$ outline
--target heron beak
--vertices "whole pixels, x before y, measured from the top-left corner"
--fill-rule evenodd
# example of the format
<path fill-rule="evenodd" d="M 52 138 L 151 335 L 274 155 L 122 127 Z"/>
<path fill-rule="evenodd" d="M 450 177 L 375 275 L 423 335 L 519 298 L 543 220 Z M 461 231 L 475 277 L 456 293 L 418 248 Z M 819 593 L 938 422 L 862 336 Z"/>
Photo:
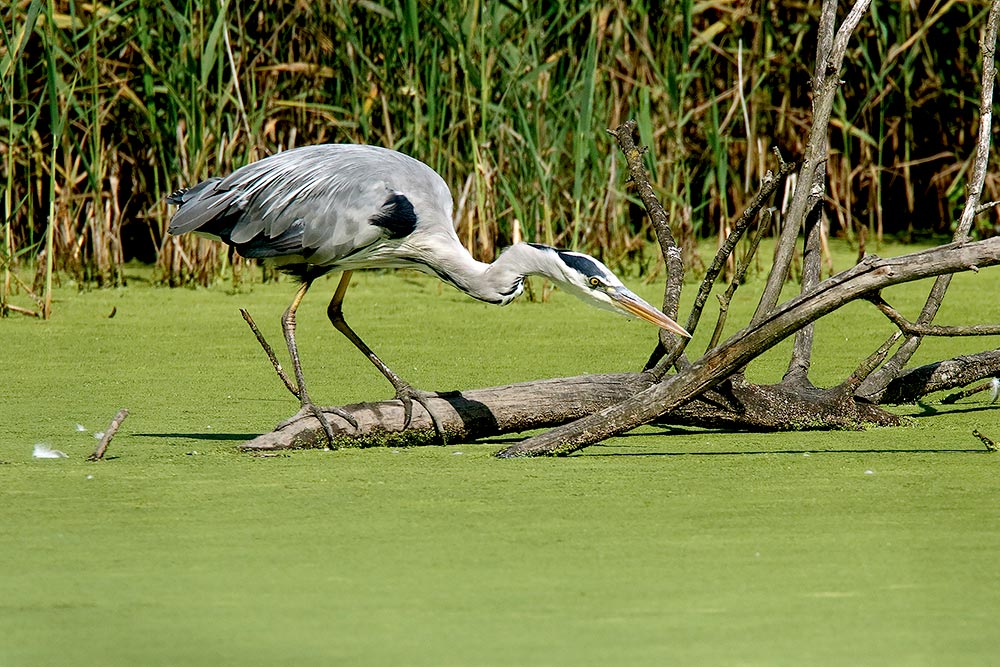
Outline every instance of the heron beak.
<path fill-rule="evenodd" d="M 691 338 L 691 334 L 673 320 L 655 308 L 627 289 L 620 288 L 607 291 L 608 296 L 614 301 L 616 306 L 628 313 L 685 338 Z"/>

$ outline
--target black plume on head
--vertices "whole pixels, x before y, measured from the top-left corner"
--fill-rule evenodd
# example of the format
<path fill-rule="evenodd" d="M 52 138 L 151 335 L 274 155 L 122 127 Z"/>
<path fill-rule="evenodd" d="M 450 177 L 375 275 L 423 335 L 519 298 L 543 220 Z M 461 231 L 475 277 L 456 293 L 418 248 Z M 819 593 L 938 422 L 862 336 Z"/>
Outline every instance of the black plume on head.
<path fill-rule="evenodd" d="M 539 244 L 529 243 L 534 248 L 553 251 L 562 262 L 572 269 L 588 277 L 596 276 L 603 279 L 606 278 L 606 271 L 598 263 L 588 256 Z"/>

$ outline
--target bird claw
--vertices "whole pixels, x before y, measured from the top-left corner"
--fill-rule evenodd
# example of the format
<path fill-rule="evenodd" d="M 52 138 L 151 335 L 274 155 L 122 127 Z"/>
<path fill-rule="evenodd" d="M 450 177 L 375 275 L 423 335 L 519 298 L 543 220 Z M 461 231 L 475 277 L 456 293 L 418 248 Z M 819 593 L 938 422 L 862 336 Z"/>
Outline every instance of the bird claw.
<path fill-rule="evenodd" d="M 404 409 L 404 430 L 410 426 L 412 419 L 412 407 L 414 401 L 421 405 L 427 412 L 443 445 L 447 444 L 447 438 L 443 423 L 429 404 L 428 399 L 440 397 L 436 393 L 417 390 L 410 386 L 405 384 L 396 388 L 395 398 L 402 402 Z"/>
<path fill-rule="evenodd" d="M 327 439 L 327 446 L 332 448 L 334 443 L 335 435 L 333 428 L 322 409 L 311 402 L 303 403 L 298 414 L 287 421 L 290 422 L 300 417 L 313 417 L 319 422 L 322 427 Z M 360 428 L 356 419 L 348 412 L 339 408 L 333 407 L 329 407 L 324 410 L 337 415 L 350 424 L 356 432 L 360 432 Z"/>

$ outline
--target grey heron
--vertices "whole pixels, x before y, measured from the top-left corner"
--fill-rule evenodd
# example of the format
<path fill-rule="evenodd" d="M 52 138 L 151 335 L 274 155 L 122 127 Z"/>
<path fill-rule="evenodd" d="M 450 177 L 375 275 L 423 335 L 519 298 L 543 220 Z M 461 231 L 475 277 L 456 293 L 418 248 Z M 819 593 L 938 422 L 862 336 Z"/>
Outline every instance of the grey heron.
<path fill-rule="evenodd" d="M 315 279 L 334 270 L 343 273 L 328 307 L 328 317 L 335 328 L 347 337 L 385 376 L 404 405 L 408 424 L 414 399 L 426 407 L 425 394 L 415 390 L 388 367 L 347 324 L 341 308 L 352 270 L 376 268 L 410 268 L 431 274 L 476 299 L 501 306 L 523 293 L 525 276 L 541 275 L 595 306 L 638 317 L 683 337 L 690 337 L 684 328 L 629 290 L 603 263 L 585 254 L 532 243 L 518 243 L 506 248 L 493 263 L 477 262 L 461 244 L 453 223 L 453 198 L 445 181 L 429 166 L 397 151 L 366 145 L 332 144 L 293 148 L 249 164 L 224 177 L 214 177 L 168 196 L 168 202 L 178 206 L 169 226 L 170 234 L 198 233 L 222 240 L 245 258 L 259 258 L 298 278 L 302 283 L 282 318 L 282 329 L 292 362 L 302 408 L 315 414 L 332 442 L 333 429 L 307 393 L 295 337 L 295 312 Z"/>

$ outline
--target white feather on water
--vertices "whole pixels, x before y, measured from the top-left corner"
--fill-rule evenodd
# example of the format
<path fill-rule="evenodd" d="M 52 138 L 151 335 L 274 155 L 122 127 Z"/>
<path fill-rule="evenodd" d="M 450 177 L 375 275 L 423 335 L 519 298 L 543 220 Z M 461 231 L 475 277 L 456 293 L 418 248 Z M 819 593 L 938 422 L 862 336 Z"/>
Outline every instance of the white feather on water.
<path fill-rule="evenodd" d="M 67 454 L 59 450 L 55 450 L 44 444 L 40 443 L 34 445 L 33 452 L 33 457 L 39 459 L 51 459 L 68 458 Z"/>

